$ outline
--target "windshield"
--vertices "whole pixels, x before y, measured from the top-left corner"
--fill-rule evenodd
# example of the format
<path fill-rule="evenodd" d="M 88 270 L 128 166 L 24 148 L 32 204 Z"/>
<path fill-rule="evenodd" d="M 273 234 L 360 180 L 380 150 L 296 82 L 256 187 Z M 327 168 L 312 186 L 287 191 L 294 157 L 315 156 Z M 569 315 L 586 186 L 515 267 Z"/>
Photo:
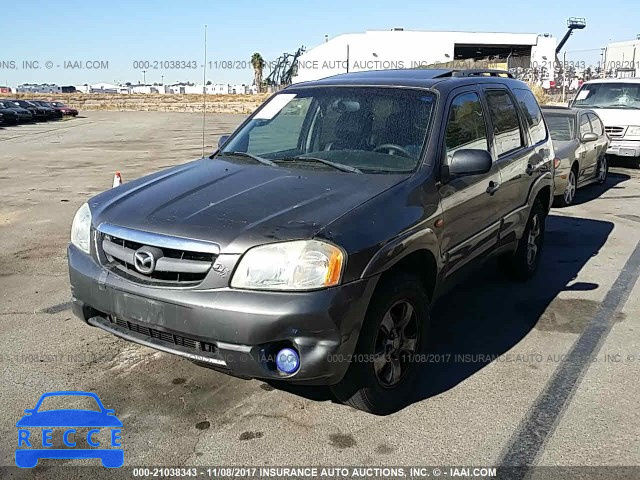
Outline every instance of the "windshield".
<path fill-rule="evenodd" d="M 640 83 L 603 83 L 585 84 L 575 97 L 574 106 L 582 107 L 601 108 L 640 108 Z"/>
<path fill-rule="evenodd" d="M 227 155 L 239 152 L 250 154 L 274 162 L 294 161 L 308 168 L 330 168 L 326 162 L 352 167 L 366 173 L 395 173 L 412 171 L 418 163 L 430 121 L 435 101 L 435 94 L 422 90 L 369 87 L 315 87 L 288 91 L 273 96 L 263 108 L 230 140 L 221 153 Z M 305 155 L 316 160 L 307 164 L 304 160 Z M 245 160 L 247 156 L 236 156 Z"/>
<path fill-rule="evenodd" d="M 545 115 L 546 122 L 551 133 L 551 137 L 553 141 L 570 141 L 574 139 L 576 128 L 575 116 L 571 115 Z"/>

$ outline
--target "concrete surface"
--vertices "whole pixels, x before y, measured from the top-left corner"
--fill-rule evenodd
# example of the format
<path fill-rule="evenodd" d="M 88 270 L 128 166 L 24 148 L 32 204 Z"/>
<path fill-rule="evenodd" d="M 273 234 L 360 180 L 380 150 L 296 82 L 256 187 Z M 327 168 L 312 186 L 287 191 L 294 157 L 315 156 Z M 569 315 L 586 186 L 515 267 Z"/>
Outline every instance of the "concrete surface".
<path fill-rule="evenodd" d="M 325 390 L 278 391 L 260 381 L 244 381 L 195 366 L 186 360 L 129 343 L 82 323 L 70 314 L 65 252 L 74 211 L 90 196 L 110 187 L 114 170 L 120 170 L 126 180 L 201 156 L 201 116 L 193 114 L 137 112 L 91 112 L 68 122 L 0 128 L 0 356 L 3 378 L 0 394 L 0 465 L 13 465 L 17 420 L 45 391 L 65 389 L 95 391 L 124 423 L 125 465 L 411 465 L 495 465 L 511 457 L 542 465 L 640 465 L 638 442 L 640 383 L 640 289 L 632 272 L 615 283 L 626 264 L 628 274 L 640 236 L 640 171 L 614 167 L 606 185 L 580 189 L 574 207 L 553 210 L 548 220 L 545 251 L 539 274 L 527 284 L 510 284 L 492 264 L 436 305 L 432 335 L 434 360 L 426 366 L 415 403 L 390 417 L 371 416 L 332 402 Z M 595 321 L 604 324 L 597 332 L 594 361 L 577 364 L 573 384 L 557 385 L 565 356 Z M 210 152 L 219 135 L 231 131 L 244 117 L 218 114 L 208 116 L 206 151 Z M 561 404 L 545 403 L 544 398 L 560 398 Z M 528 442 L 531 424 L 538 440 Z M 56 461 L 41 460 L 41 465 L 56 465 Z"/>

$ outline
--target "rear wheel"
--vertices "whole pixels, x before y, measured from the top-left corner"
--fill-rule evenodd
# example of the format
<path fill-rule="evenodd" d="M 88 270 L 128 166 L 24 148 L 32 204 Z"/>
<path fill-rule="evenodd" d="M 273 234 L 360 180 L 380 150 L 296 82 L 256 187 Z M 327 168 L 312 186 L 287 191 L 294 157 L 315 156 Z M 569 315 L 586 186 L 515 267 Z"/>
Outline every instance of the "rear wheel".
<path fill-rule="evenodd" d="M 360 410 L 381 415 L 392 413 L 406 406 L 417 384 L 417 375 L 419 371 L 419 355 L 423 353 L 428 331 L 429 315 L 428 310 L 429 302 L 422 283 L 418 277 L 412 274 L 398 273 L 382 280 L 369 307 L 360 335 L 354 357 L 344 378 L 340 383 L 331 387 L 332 392 L 342 402 Z"/>
<path fill-rule="evenodd" d="M 547 213 L 541 201 L 536 198 L 522 237 L 519 242 L 515 254 L 503 257 L 501 262 L 503 267 L 511 277 L 517 280 L 526 280 L 535 274 L 538 266 L 544 240 L 546 213 Z"/>

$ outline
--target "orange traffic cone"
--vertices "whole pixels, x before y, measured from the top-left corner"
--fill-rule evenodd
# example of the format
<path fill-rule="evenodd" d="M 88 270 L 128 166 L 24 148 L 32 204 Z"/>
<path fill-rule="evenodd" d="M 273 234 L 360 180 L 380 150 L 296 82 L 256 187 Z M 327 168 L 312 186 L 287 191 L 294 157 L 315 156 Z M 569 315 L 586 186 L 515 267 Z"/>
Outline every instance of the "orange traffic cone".
<path fill-rule="evenodd" d="M 120 172 L 118 171 L 116 171 L 114 176 L 113 183 L 112 187 L 114 188 L 122 184 L 122 177 Z"/>

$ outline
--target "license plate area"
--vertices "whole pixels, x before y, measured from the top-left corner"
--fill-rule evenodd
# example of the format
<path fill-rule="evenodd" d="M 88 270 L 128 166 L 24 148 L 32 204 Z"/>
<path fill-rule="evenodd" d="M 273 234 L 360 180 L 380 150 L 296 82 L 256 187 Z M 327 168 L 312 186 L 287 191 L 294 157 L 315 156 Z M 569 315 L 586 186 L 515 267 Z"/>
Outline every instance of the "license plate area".
<path fill-rule="evenodd" d="M 118 293 L 112 296 L 113 302 L 112 309 L 116 316 L 128 319 L 135 322 L 154 325 L 165 325 L 165 304 L 154 300 L 126 293 Z"/>

